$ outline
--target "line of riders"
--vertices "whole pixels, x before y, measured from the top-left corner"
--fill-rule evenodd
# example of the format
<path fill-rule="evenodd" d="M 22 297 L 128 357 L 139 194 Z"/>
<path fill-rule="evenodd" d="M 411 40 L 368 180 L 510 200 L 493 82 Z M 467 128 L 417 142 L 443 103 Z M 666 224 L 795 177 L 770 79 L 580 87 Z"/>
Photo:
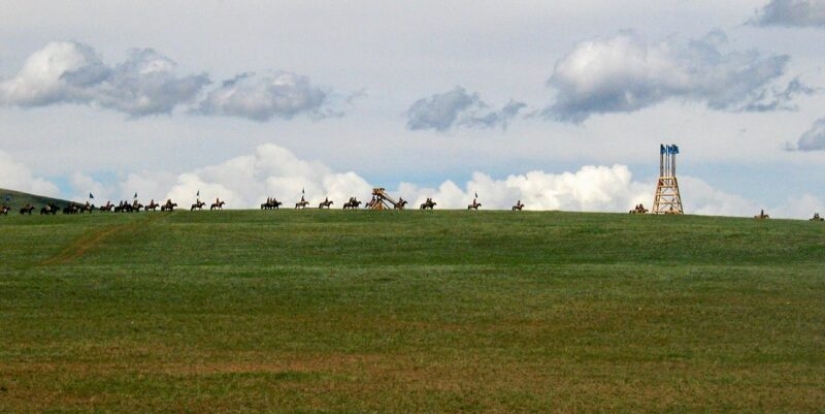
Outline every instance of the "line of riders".
<path fill-rule="evenodd" d="M 263 210 L 279 209 L 283 204 L 283 202 L 274 197 L 268 197 L 266 201 L 260 205 L 260 209 Z M 350 197 L 348 201 L 343 204 L 343 209 L 358 209 L 363 202 L 356 199 L 356 197 Z M 335 203 L 326 196 L 325 199 L 319 203 L 318 208 L 321 209 L 329 209 Z M 305 209 L 310 204 L 302 194 L 301 198 L 295 205 L 294 209 Z M 403 206 L 407 204 L 407 200 L 400 199 L 396 206 L 397 209 L 403 209 Z M 373 199 L 364 206 L 370 208 L 378 201 L 373 196 Z"/>
<path fill-rule="evenodd" d="M 358 209 L 362 203 L 366 208 L 371 209 L 384 201 L 380 197 L 373 195 L 372 199 L 365 204 L 354 197 L 350 197 L 348 201 L 343 204 L 343 209 Z M 259 206 L 261 210 L 279 209 L 284 204 L 275 197 L 268 197 L 266 201 Z M 433 209 L 438 204 L 429 196 L 420 206 L 420 210 Z M 399 197 L 398 201 L 393 203 L 393 208 L 397 210 L 404 210 L 409 201 Z M 310 203 L 302 196 L 300 200 L 294 206 L 295 209 L 305 209 Z M 318 209 L 329 209 L 333 202 L 326 197 L 323 201 L 318 204 Z M 479 210 L 477 209 L 483 205 L 474 198 L 472 204 L 467 205 L 467 209 Z M 515 205 L 511 207 L 513 211 L 521 211 L 525 206 L 519 199 Z"/>
<path fill-rule="evenodd" d="M 144 211 L 157 211 L 158 208 L 162 211 L 173 211 L 179 204 L 172 202 L 170 198 L 163 204 L 156 203 L 153 198 L 149 204 L 145 205 L 136 200 L 131 203 L 127 201 L 122 201 L 117 204 L 113 204 L 109 201 L 104 205 L 97 207 L 89 202 L 83 203 L 72 202 L 62 208 L 54 202 L 49 202 L 39 210 L 41 215 L 54 215 L 60 212 L 66 214 L 91 213 L 96 209 L 102 212 L 125 212 L 130 213 Z M 32 215 L 37 208 L 28 202 L 25 206 L 21 207 L 19 211 L 21 215 Z M 216 199 L 216 201 L 210 205 L 210 210 L 222 210 L 226 202 Z M 207 203 L 197 199 L 196 203 L 191 206 L 190 211 L 201 210 L 205 207 Z M 0 206 L 0 215 L 7 215 L 12 209 L 4 204 Z"/>
<path fill-rule="evenodd" d="M 59 212 L 66 214 L 91 213 L 96 209 L 102 212 L 124 212 L 128 213 L 144 211 L 172 211 L 179 206 L 169 199 L 163 204 L 156 203 L 153 198 L 147 205 L 141 204 L 137 199 L 132 202 L 122 201 L 117 204 L 113 204 L 109 201 L 104 205 L 97 207 L 88 201 L 84 204 L 73 202 L 62 208 L 52 201 L 48 203 L 40 209 L 40 215 L 53 215 Z M 260 205 L 261 210 L 279 209 L 284 203 L 273 197 L 268 197 L 265 202 Z M 343 209 L 358 209 L 364 203 L 351 196 L 348 201 L 343 204 Z M 438 204 L 429 196 L 420 206 L 420 210 L 433 209 Z M 19 210 L 21 214 L 31 215 L 37 209 L 33 205 L 27 204 Z M 403 210 L 409 201 L 399 198 L 393 205 L 394 209 Z M 210 205 L 210 210 L 221 210 L 226 203 L 218 198 L 215 202 Z M 190 211 L 201 210 L 208 204 L 198 199 L 196 203 L 191 205 Z M 371 200 L 365 204 L 365 208 L 372 208 L 383 201 L 378 197 L 374 196 Z M 334 204 L 327 196 L 318 206 L 319 209 L 328 209 Z M 295 209 L 304 209 L 310 204 L 303 196 L 295 205 Z M 466 208 L 476 210 L 483 205 L 474 198 L 472 203 Z M 0 208 L 0 215 L 7 215 L 12 209 L 3 204 Z M 514 211 L 521 211 L 525 206 L 519 199 L 512 209 Z"/>
<path fill-rule="evenodd" d="M 141 204 L 137 199 L 132 202 L 122 201 L 116 205 L 109 202 L 97 209 L 102 212 L 124 212 L 155 211 L 159 208 L 162 211 L 173 211 L 179 205 L 169 199 L 163 204 L 159 204 L 152 200 L 146 205 Z M 87 201 L 85 204 L 72 202 L 61 209 L 55 202 L 49 202 L 39 210 L 41 215 L 54 215 L 60 212 L 66 214 L 91 213 L 97 208 Z M 261 210 L 279 209 L 284 203 L 273 197 L 268 197 L 265 203 L 260 204 Z M 343 204 L 343 209 L 358 209 L 363 202 L 351 196 L 348 201 Z M 31 215 L 36 209 L 33 205 L 27 204 L 19 210 L 21 215 Z M 428 197 L 425 202 L 420 205 L 420 210 L 431 209 L 438 204 Z M 635 214 L 645 214 L 649 211 L 641 203 L 628 213 Z M 221 210 L 226 203 L 218 198 L 215 202 L 210 205 L 210 210 Z M 409 202 L 400 197 L 393 207 L 402 211 Z M 196 203 L 191 206 L 190 211 L 202 210 L 206 203 L 197 198 Z M 371 200 L 365 204 L 365 208 L 370 208 L 383 201 L 374 195 Z M 295 209 L 305 209 L 309 204 L 302 195 L 300 202 L 295 203 Z M 319 205 L 319 209 L 329 209 L 333 202 L 326 197 Z M 0 215 L 8 215 L 12 208 L 3 203 L 0 207 Z M 472 209 L 476 210 L 482 205 L 474 198 L 472 203 L 467 206 L 468 210 Z M 525 206 L 519 199 L 516 204 L 512 206 L 512 211 L 521 211 Z M 817 211 L 810 220 L 821 222 L 825 221 Z M 771 217 L 762 210 L 759 215 L 753 217 L 757 219 L 767 219 Z"/>

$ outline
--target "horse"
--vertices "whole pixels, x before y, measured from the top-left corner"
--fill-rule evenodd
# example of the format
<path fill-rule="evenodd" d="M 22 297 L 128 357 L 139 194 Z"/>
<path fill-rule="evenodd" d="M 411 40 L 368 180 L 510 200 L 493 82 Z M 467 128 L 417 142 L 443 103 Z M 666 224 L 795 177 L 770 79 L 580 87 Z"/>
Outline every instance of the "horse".
<path fill-rule="evenodd" d="M 225 203 L 224 201 L 217 201 L 216 203 L 212 203 L 210 206 L 210 210 L 213 210 L 218 209 L 222 210 L 222 208 Z"/>
<path fill-rule="evenodd" d="M 519 200 L 518 200 L 516 204 L 517 205 L 512 206 L 512 211 L 522 211 L 525 205 Z"/>
<path fill-rule="evenodd" d="M 354 209 L 358 209 L 360 205 L 362 202 L 357 200 L 356 197 L 350 197 L 350 198 L 347 202 L 343 204 L 343 209 L 349 209 L 347 208 Z"/>
<path fill-rule="evenodd" d="M 92 213 L 96 206 L 87 201 L 85 204 L 75 204 L 77 210 L 76 212 L 81 214 L 87 212 Z"/>
<path fill-rule="evenodd" d="M 639 204 L 635 206 L 634 209 L 629 211 L 630 214 L 645 214 L 649 211 L 642 205 L 644 204 Z"/>
<path fill-rule="evenodd" d="M 107 201 L 107 203 L 99 208 L 100 211 L 103 212 L 112 212 L 114 205 L 109 201 Z"/>
<path fill-rule="evenodd" d="M 425 202 L 420 205 L 420 210 L 423 210 L 428 209 L 433 210 L 435 205 L 438 204 L 431 199 L 433 198 L 427 198 Z"/>
<path fill-rule="evenodd" d="M 156 211 L 157 208 L 161 207 L 161 205 L 157 203 L 155 203 L 153 199 L 152 199 L 149 204 L 147 204 L 144 208 L 145 211 L 150 211 L 148 210 Z"/>
<path fill-rule="evenodd" d="M 269 209 L 279 209 L 279 208 L 283 203 L 279 201 L 278 202 L 276 198 L 267 198 L 267 200 L 265 203 L 261 204 L 261 208 L 262 210 Z"/>
<path fill-rule="evenodd" d="M 467 210 L 472 210 L 470 209 L 477 210 L 482 205 L 480 202 L 479 204 L 475 198 L 472 203 L 467 206 Z"/>
<path fill-rule="evenodd" d="M 203 206 L 207 205 L 206 204 L 206 203 L 200 200 L 197 200 L 196 203 L 191 205 L 190 211 L 194 211 L 195 209 L 202 210 Z"/>
<path fill-rule="evenodd" d="M 813 218 L 809 219 L 811 221 L 825 221 L 825 219 L 821 218 L 818 212 L 815 212 Z"/>
<path fill-rule="evenodd" d="M 754 216 L 755 219 L 769 219 L 770 217 L 769 215 L 764 213 L 764 210 L 761 210 L 759 215 Z"/>
<path fill-rule="evenodd" d="M 171 212 L 175 210 L 173 209 L 179 205 L 177 203 L 173 203 L 169 198 L 166 203 L 162 206 L 161 205 L 161 210 L 162 212 L 167 211 Z"/>
<path fill-rule="evenodd" d="M 67 206 L 63 208 L 62 212 L 64 213 L 62 214 L 74 214 L 78 213 L 79 209 L 78 205 L 72 204 L 68 204 Z"/>
<path fill-rule="evenodd" d="M 117 213 L 120 212 L 126 212 L 131 213 L 134 209 L 132 205 L 125 201 L 121 201 L 118 205 L 114 207 L 113 211 Z"/>
<path fill-rule="evenodd" d="M 8 212 L 12 209 L 4 204 L 1 206 L 0 207 L 0 215 L 8 215 Z"/>
<path fill-rule="evenodd" d="M 55 215 L 60 208 L 57 204 L 53 203 L 47 203 L 44 207 L 40 209 L 40 215 L 48 214 Z"/>
<path fill-rule="evenodd" d="M 35 208 L 34 206 L 30 204 L 27 204 L 19 210 L 21 215 L 22 215 L 26 214 L 31 215 Z"/>
<path fill-rule="evenodd" d="M 399 201 L 394 205 L 394 209 L 399 210 L 404 210 L 405 207 L 408 202 L 409 201 L 402 199 L 404 198 L 399 197 Z"/>
<path fill-rule="evenodd" d="M 319 209 L 321 209 L 325 208 L 329 209 L 333 202 L 327 198 L 324 198 L 326 199 L 319 204 Z"/>
<path fill-rule="evenodd" d="M 60 208 L 55 204 L 50 202 L 45 206 L 41 208 L 40 213 L 42 215 L 55 215 Z"/>
<path fill-rule="evenodd" d="M 295 205 L 295 209 L 302 209 L 306 208 L 307 205 L 308 207 L 309 202 L 305 200 L 303 196 L 302 196 L 301 200 L 297 203 Z"/>

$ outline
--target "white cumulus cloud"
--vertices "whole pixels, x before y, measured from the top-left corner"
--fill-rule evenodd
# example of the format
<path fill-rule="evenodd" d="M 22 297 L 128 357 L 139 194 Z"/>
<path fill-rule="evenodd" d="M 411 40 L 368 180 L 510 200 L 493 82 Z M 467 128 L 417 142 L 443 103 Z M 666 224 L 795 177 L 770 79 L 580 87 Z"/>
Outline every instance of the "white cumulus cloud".
<path fill-rule="evenodd" d="M 240 117 L 264 122 L 274 117 L 288 120 L 301 113 L 316 118 L 340 115 L 329 103 L 328 92 L 311 84 L 307 77 L 284 71 L 270 71 L 262 74 L 243 73 L 207 91 L 207 87 L 211 82 L 207 74 L 180 76 L 176 74 L 177 63 L 152 49 L 132 49 L 124 62 L 114 65 L 106 65 L 92 47 L 78 42 L 52 42 L 31 55 L 17 74 L 11 78 L 0 80 L 0 105 L 27 107 L 45 106 L 57 104 L 84 104 L 118 111 L 136 117 L 158 114 L 169 114 L 177 108 L 186 107 L 191 112 L 207 115 Z"/>
<path fill-rule="evenodd" d="M 558 61 L 548 83 L 556 92 L 556 102 L 543 111 L 544 117 L 579 123 L 594 114 L 632 112 L 654 105 L 668 99 L 681 99 L 704 103 L 711 109 L 732 111 L 763 110 L 770 108 L 771 97 L 766 98 L 770 84 L 784 74 L 789 58 L 785 55 L 763 55 L 756 51 L 738 52 L 725 52 L 722 48 L 727 41 L 726 35 L 720 31 L 712 32 L 703 39 L 682 43 L 672 39 L 654 43 L 636 33 L 628 31 L 606 39 L 598 39 L 581 43 L 574 50 Z M 794 84 L 787 91 L 789 95 L 796 91 Z M 768 106 L 757 104 L 767 99 Z"/>
<path fill-rule="evenodd" d="M 180 175 L 174 185 L 164 198 L 169 198 L 187 203 L 194 202 L 198 193 L 203 201 L 211 201 L 218 198 L 227 202 L 226 208 L 253 208 L 259 205 L 269 197 L 276 197 L 286 205 L 296 202 L 304 195 L 307 200 L 315 204 L 328 197 L 337 203 L 354 196 L 362 198 L 370 194 L 372 187 L 362 178 L 353 172 L 335 172 L 321 162 L 301 160 L 288 150 L 273 144 L 266 144 L 258 147 L 253 155 L 237 157 L 220 164 L 206 167 Z"/>
<path fill-rule="evenodd" d="M 554 174 L 541 171 L 534 171 L 497 180 L 484 173 L 476 172 L 463 189 L 451 181 L 446 181 L 437 188 L 422 188 L 413 184 L 405 183 L 399 186 L 399 192 L 417 206 L 429 197 L 438 203 L 438 208 L 458 209 L 467 207 L 477 195 L 483 209 L 509 209 L 519 201 L 525 204 L 525 210 L 607 211 L 625 211 L 640 203 L 648 205 L 652 202 L 653 189 L 648 185 L 633 181 L 632 175 L 627 167 L 622 165 L 612 166 L 584 166 L 579 171 Z"/>
<path fill-rule="evenodd" d="M 35 177 L 27 166 L 14 160 L 10 155 L 0 150 L 0 188 L 53 197 L 59 196 L 60 192 L 58 188 L 54 183 L 39 177 Z"/>
<path fill-rule="evenodd" d="M 260 75 L 253 73 L 244 73 L 224 82 L 221 86 L 211 91 L 200 105 L 199 112 L 208 115 L 238 116 L 258 121 L 266 121 L 274 117 L 289 119 L 299 114 L 306 114 L 316 117 L 323 117 L 322 108 L 327 101 L 327 93 L 318 87 L 312 85 L 307 77 L 284 71 L 273 71 Z"/>
<path fill-rule="evenodd" d="M 210 82 L 206 75 L 192 75 L 179 77 L 175 74 L 176 62 L 150 49 L 136 49 L 131 51 L 128 59 L 123 63 L 113 66 L 107 66 L 90 46 L 76 42 L 53 42 L 31 55 L 22 68 L 14 77 L 0 82 L 0 104 L 30 107 L 65 103 L 88 104 L 119 111 L 134 116 L 170 113 L 179 105 L 190 102 L 197 97 L 201 89 Z"/>

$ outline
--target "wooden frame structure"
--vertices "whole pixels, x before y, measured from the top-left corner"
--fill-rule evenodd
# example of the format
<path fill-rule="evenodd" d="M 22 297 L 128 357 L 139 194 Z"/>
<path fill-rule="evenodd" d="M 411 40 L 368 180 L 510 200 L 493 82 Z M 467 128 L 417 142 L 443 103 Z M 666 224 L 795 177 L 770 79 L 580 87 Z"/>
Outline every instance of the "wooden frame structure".
<path fill-rule="evenodd" d="M 660 173 L 651 214 L 684 214 L 676 173 L 676 155 L 680 153 L 677 145 L 666 145 L 662 144 L 660 147 Z"/>
<path fill-rule="evenodd" d="M 372 197 L 371 201 L 367 203 L 366 207 L 373 210 L 380 210 L 395 209 L 399 210 L 404 209 L 406 201 L 401 198 L 397 201 L 387 194 L 384 188 L 373 188 Z"/>

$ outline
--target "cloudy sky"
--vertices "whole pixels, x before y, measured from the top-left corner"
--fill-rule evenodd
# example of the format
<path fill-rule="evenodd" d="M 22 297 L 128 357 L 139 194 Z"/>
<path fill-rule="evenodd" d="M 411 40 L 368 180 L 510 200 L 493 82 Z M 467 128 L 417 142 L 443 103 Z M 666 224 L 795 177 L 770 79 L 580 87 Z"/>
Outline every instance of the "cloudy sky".
<path fill-rule="evenodd" d="M 807 218 L 825 206 L 825 0 L 510 1 L 351 1 L 152 0 L 96 1 L 7 0 L 0 15 L 0 187 L 84 201 L 93 193 L 98 203 L 133 198 L 194 202 L 197 192 L 205 199 L 222 198 L 230 209 L 255 207 L 271 195 L 291 204 L 305 192 L 308 200 L 367 198 L 374 186 L 417 203 L 431 196 L 444 208 L 463 208 L 477 195 L 484 208 L 508 208 L 520 198 L 531 210 L 626 211 L 639 203 L 651 206 L 658 173 L 659 143 L 679 144 L 678 177 L 687 214 L 750 216 L 764 209 L 774 217 Z"/>

